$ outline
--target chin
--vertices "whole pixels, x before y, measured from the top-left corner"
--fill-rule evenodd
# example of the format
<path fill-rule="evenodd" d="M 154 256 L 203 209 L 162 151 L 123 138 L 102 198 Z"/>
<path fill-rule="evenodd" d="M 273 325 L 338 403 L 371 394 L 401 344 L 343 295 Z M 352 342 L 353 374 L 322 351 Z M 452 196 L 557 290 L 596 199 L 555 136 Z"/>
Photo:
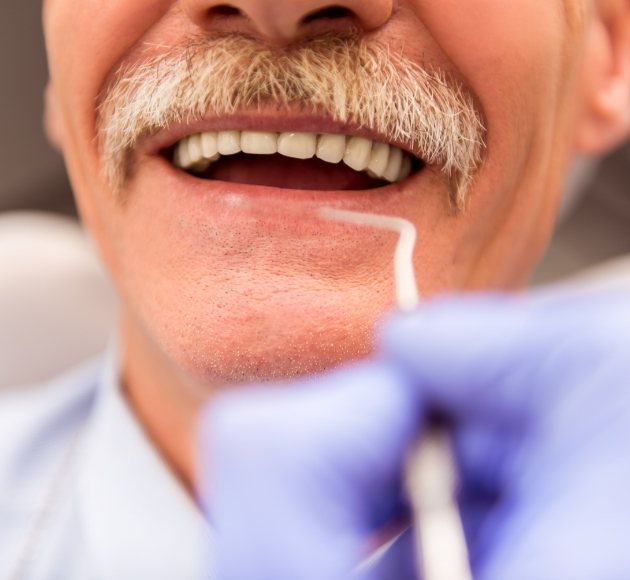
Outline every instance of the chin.
<path fill-rule="evenodd" d="M 363 289 L 329 290 L 302 288 L 299 292 L 275 293 L 258 300 L 197 300 L 177 301 L 180 307 L 167 309 L 157 302 L 153 302 L 141 313 L 138 325 L 142 327 L 141 339 L 160 354 L 168 367 L 176 369 L 177 374 L 192 378 L 195 383 L 212 387 L 243 383 L 288 379 L 325 371 L 347 362 L 359 360 L 369 356 L 373 349 L 375 329 L 380 319 L 391 307 L 390 292 L 381 292 L 381 287 L 368 287 Z"/>

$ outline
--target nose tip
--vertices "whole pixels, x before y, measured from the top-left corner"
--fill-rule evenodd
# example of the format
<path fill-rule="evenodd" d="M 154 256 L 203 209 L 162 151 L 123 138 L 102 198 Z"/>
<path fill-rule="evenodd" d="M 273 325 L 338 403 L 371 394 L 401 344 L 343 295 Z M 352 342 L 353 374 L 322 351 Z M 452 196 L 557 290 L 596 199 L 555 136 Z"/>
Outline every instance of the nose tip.
<path fill-rule="evenodd" d="M 392 15 L 394 0 L 341 0 L 336 3 L 332 3 L 321 0 L 232 0 L 228 3 L 211 0 L 181 0 L 184 11 L 196 24 L 204 29 L 218 32 L 227 31 L 252 32 L 268 41 L 279 43 L 289 43 L 304 37 L 330 32 L 338 32 L 356 29 L 370 31 L 382 27 Z"/>

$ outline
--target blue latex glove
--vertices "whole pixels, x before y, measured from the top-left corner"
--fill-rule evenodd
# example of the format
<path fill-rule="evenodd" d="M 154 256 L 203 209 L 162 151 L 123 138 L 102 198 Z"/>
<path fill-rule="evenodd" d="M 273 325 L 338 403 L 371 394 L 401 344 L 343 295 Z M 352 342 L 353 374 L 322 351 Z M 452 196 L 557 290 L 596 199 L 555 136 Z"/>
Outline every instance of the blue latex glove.
<path fill-rule="evenodd" d="M 436 300 L 411 315 L 393 317 L 384 326 L 377 360 L 294 384 L 226 395 L 205 409 L 201 434 L 207 463 L 207 508 L 217 527 L 218 580 L 336 580 L 345 579 L 364 554 L 367 539 L 396 510 L 395 499 L 405 455 L 428 414 L 439 410 L 452 421 L 462 480 L 461 504 L 476 580 L 620 580 L 630 578 L 630 309 L 630 299 L 621 296 L 601 295 L 592 297 L 519 298 L 484 297 Z M 413 577 L 410 543 L 403 538 L 370 578 L 404 579 Z"/>

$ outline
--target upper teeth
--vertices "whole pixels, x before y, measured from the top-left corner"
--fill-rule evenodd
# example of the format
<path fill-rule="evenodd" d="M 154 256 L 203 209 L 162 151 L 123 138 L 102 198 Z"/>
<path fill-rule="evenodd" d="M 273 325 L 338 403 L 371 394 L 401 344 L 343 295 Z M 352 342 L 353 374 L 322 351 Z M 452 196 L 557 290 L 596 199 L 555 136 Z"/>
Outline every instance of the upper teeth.
<path fill-rule="evenodd" d="M 251 131 L 222 131 L 196 134 L 184 139 L 177 144 L 174 156 L 174 163 L 182 169 L 200 172 L 204 171 L 222 156 L 234 155 L 241 152 L 257 155 L 279 154 L 290 158 L 305 159 L 316 157 L 328 163 L 336 164 L 342 161 L 348 166 L 357 171 L 366 171 L 370 176 L 393 183 L 406 179 L 412 171 L 412 158 L 399 148 L 360 137 L 347 137 L 343 135 L 296 132 L 282 133 Z"/>

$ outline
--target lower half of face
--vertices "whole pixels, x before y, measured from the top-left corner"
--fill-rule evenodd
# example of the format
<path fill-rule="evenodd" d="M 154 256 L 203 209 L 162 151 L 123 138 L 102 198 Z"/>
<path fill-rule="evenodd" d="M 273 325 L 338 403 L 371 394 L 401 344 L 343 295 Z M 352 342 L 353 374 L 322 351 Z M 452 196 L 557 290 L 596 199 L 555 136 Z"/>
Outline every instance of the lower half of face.
<path fill-rule="evenodd" d="M 526 176 L 484 169 L 467 210 L 457 212 L 448 200 L 448 182 L 438 169 L 425 168 L 407 183 L 367 192 L 326 193 L 209 182 L 184 174 L 161 159 L 148 159 L 138 169 L 123 218 L 106 236 L 111 268 L 130 316 L 148 342 L 192 376 L 214 384 L 287 377 L 320 371 L 340 363 L 361 358 L 372 351 L 377 322 L 395 305 L 394 253 L 399 235 L 372 227 L 332 223 L 319 216 L 320 207 L 334 207 L 405 218 L 414 224 L 418 234 L 414 265 L 419 293 L 426 299 L 438 293 L 495 288 L 508 289 L 520 287 L 544 247 L 549 232 L 561 173 L 557 166 L 550 172 L 549 160 L 526 166 Z"/>
<path fill-rule="evenodd" d="M 322 370 L 367 355 L 373 348 L 374 331 L 383 314 L 395 307 L 393 265 L 396 235 L 375 228 L 327 222 L 317 214 L 322 206 L 401 217 L 415 224 L 418 238 L 414 261 L 419 291 L 425 297 L 451 291 L 520 287 L 543 250 L 550 232 L 570 146 L 570 126 L 573 121 L 570 78 L 562 64 L 562 35 L 540 24 L 541 46 L 533 46 L 531 27 L 509 34 L 497 13 L 485 32 L 467 30 L 463 16 L 453 16 L 451 30 L 441 29 L 437 3 L 432 13 L 410 12 L 410 20 L 399 23 L 401 34 L 420 14 L 428 25 L 435 20 L 434 37 L 442 41 L 443 53 L 425 38 L 414 54 L 433 51 L 437 59 L 457 70 L 485 113 L 486 152 L 469 190 L 465 208 L 456 209 L 452 202 L 452 185 L 440 166 L 414 160 L 411 173 L 379 180 L 313 159 L 299 160 L 243 152 L 213 168 L 203 160 L 183 159 L 176 143 L 158 151 L 137 151 L 132 173 L 123 191 L 115 195 L 101 178 L 99 153 L 84 145 L 94 117 L 83 102 L 85 122 L 81 128 L 72 117 L 73 99 L 68 89 L 59 89 L 60 100 L 65 100 L 68 135 L 65 151 L 81 210 L 98 243 L 123 300 L 128 324 L 149 346 L 196 380 L 217 383 L 293 376 Z M 249 114 L 246 121 L 225 122 L 211 133 L 253 131 L 280 134 L 307 133 L 299 120 L 294 130 L 276 118 L 260 120 Z M 515 3 L 535 25 L 536 1 Z M 503 3 L 494 3 L 505 19 L 516 16 Z M 246 147 L 264 149 L 265 143 L 257 142 Z M 308 119 L 309 130 L 318 121 Z"/>

